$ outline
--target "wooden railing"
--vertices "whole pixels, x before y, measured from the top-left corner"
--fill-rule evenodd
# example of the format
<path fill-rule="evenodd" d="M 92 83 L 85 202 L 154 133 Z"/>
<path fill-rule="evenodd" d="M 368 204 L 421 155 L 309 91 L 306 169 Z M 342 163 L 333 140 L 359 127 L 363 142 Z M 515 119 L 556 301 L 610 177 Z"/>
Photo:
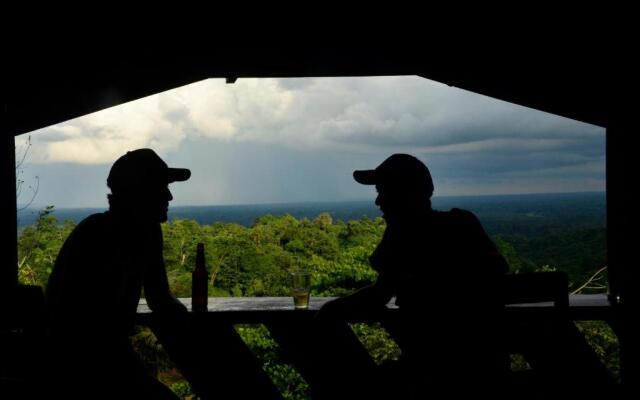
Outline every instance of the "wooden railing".
<path fill-rule="evenodd" d="M 309 318 L 327 302 L 333 299 L 332 297 L 312 297 L 308 310 L 295 310 L 292 297 L 210 297 L 208 305 L 207 318 L 216 319 L 223 319 L 232 323 L 262 323 L 276 321 L 294 321 Z M 568 318 L 574 320 L 612 320 L 615 316 L 615 309 L 605 294 L 598 294 L 588 295 L 578 294 L 569 296 L 569 303 L 566 309 Z M 524 318 L 539 316 L 543 317 L 557 312 L 558 307 L 553 301 L 545 302 L 510 304 L 506 305 L 506 313 L 508 318 Z M 151 311 L 143 298 L 138 307 L 138 322 L 144 325 L 149 321 Z M 179 298 L 181 302 L 190 309 L 191 298 Z M 387 306 L 389 312 L 394 313 L 397 308 L 392 300 Z"/>
<path fill-rule="evenodd" d="M 36 344 L 41 343 L 41 338 L 44 332 L 44 301 L 40 287 L 22 287 L 13 299 L 21 299 L 21 301 L 5 302 L 0 323 L 0 342 L 3 346 L 3 356 L 0 362 L 0 374 L 3 379 L 15 379 L 19 384 L 24 377 L 27 365 L 23 366 L 20 360 L 37 359 Z M 275 328 L 276 334 L 272 337 L 278 341 L 282 348 L 286 348 L 290 339 L 281 334 L 283 330 L 288 331 L 299 322 L 309 321 L 322 306 L 333 298 L 325 297 L 312 297 L 309 308 L 305 310 L 295 310 L 292 297 L 231 297 L 215 298 L 209 298 L 208 312 L 198 314 L 209 322 L 222 321 L 234 324 L 263 324 L 271 330 Z M 568 301 L 554 301 L 530 303 L 510 304 L 505 307 L 505 318 L 510 319 L 527 319 L 540 317 L 544 318 L 561 313 L 563 317 L 572 320 L 601 320 L 608 321 L 614 329 L 619 307 L 610 303 L 605 294 L 568 296 Z M 136 318 L 139 324 L 146 325 L 151 324 L 152 314 L 144 299 L 140 301 Z M 391 301 L 387 307 L 387 315 L 393 317 L 399 313 L 397 307 Z M 183 298 L 179 300 L 190 308 L 190 298 Z M 367 321 L 366 317 L 354 316 L 354 321 Z M 25 358 L 25 350 L 34 355 Z M 7 354 L 15 354 L 16 358 L 7 357 Z"/>
<path fill-rule="evenodd" d="M 292 328 L 305 326 L 325 303 L 334 298 L 328 297 L 311 297 L 309 309 L 295 310 L 292 297 L 227 297 L 209 298 L 207 312 L 192 313 L 204 322 L 205 329 L 214 329 L 218 322 L 229 324 L 261 324 L 265 325 L 282 350 L 305 378 L 309 360 L 296 354 L 298 335 L 291 333 L 299 331 Z M 616 319 L 616 308 L 604 294 L 582 295 L 569 295 L 567 300 L 530 303 L 506 304 L 505 309 L 505 318 L 510 321 L 544 319 L 554 318 L 558 317 L 575 321 L 584 320 L 606 320 L 613 326 Z M 360 315 L 349 315 L 349 322 L 379 322 L 384 318 L 394 318 L 399 315 L 399 308 L 391 301 L 384 312 L 376 315 L 381 319 L 373 321 L 370 316 Z M 138 309 L 137 319 L 140 324 L 151 324 L 152 313 L 145 301 L 141 300 Z M 181 298 L 180 301 L 190 309 L 191 298 Z M 313 390 L 314 385 L 308 380 Z"/>

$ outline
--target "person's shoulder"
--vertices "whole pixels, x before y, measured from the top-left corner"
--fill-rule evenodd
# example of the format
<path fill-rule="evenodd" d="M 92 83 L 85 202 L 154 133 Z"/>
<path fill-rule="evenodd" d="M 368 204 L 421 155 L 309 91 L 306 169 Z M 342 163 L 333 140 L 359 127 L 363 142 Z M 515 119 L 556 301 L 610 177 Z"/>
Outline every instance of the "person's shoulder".
<path fill-rule="evenodd" d="M 110 219 L 109 212 L 98 213 L 92 214 L 88 216 L 79 223 L 78 226 L 87 227 L 108 223 Z"/>
<path fill-rule="evenodd" d="M 458 208 L 452 208 L 448 213 L 450 217 L 454 219 L 460 221 L 475 222 L 479 221 L 476 215 L 470 211 Z"/>
<path fill-rule="evenodd" d="M 103 212 L 90 215 L 84 219 L 78 224 L 74 230 L 76 233 L 80 233 L 87 234 L 91 232 L 103 232 L 111 223 L 111 219 L 108 212 Z"/>
<path fill-rule="evenodd" d="M 458 208 L 453 208 L 446 212 L 441 212 L 442 218 L 442 223 L 444 226 L 455 227 L 455 229 L 475 230 L 481 226 L 480 220 L 478 218 L 473 212 L 466 210 Z"/>
<path fill-rule="evenodd" d="M 65 241 L 64 251 L 67 252 L 71 251 L 76 252 L 80 249 L 85 249 L 80 252 L 88 251 L 88 249 L 94 249 L 96 245 L 105 241 L 105 238 L 109 236 L 110 229 L 109 216 L 104 215 L 108 213 L 96 213 L 85 218 L 76 225 Z"/>

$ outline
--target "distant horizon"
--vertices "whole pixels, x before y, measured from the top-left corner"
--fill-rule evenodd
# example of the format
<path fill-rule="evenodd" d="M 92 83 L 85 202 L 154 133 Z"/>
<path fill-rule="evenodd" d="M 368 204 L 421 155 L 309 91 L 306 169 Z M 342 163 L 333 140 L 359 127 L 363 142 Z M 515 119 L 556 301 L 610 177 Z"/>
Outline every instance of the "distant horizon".
<path fill-rule="evenodd" d="M 531 194 L 440 196 L 432 199 L 434 210 L 445 211 L 455 208 L 459 208 L 471 211 L 494 233 L 503 232 L 515 223 L 519 226 L 518 230 L 525 232 L 552 225 L 558 228 L 576 225 L 597 227 L 606 225 L 606 192 L 564 192 L 562 193 L 535 193 Z M 168 221 L 181 220 L 193 220 L 200 224 L 229 223 L 251 226 L 260 218 L 266 215 L 280 216 L 290 215 L 298 219 L 314 219 L 322 213 L 327 213 L 336 221 L 345 221 L 358 220 L 363 217 L 376 218 L 381 216 L 381 212 L 372 199 L 364 200 L 328 201 L 249 204 L 231 204 L 221 205 L 169 206 Z M 101 213 L 107 211 L 106 207 L 55 208 L 53 214 L 59 223 L 70 221 L 77 223 L 92 214 Z M 42 208 L 31 208 L 18 214 L 18 224 L 21 229 L 36 222 Z"/>
<path fill-rule="evenodd" d="M 267 202 L 246 203 L 204 204 L 169 204 L 169 209 L 177 207 L 223 207 L 246 206 L 260 206 L 283 205 L 292 204 L 290 205 L 310 204 L 362 202 L 374 201 L 375 197 L 370 198 L 362 198 L 335 200 L 321 200 L 315 201 L 311 200 L 297 201 Z M 523 196 L 567 195 L 582 194 L 606 194 L 606 191 L 572 191 L 570 192 L 539 192 L 519 193 L 497 194 L 468 194 L 433 196 L 433 199 L 467 198 L 482 197 L 500 197 Z M 53 204 L 55 210 L 92 209 L 103 209 L 108 208 L 108 204 L 105 200 L 104 206 L 95 206 L 91 205 L 71 207 L 59 207 Z M 44 209 L 52 204 L 42 204 L 35 203 L 22 210 Z M 25 205 L 18 205 L 19 209 Z"/>

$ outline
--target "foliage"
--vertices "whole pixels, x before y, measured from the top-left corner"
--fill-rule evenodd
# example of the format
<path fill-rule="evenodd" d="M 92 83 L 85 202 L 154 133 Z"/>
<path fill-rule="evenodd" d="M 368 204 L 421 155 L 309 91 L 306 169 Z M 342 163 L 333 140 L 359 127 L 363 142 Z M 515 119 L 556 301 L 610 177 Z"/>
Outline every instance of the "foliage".
<path fill-rule="evenodd" d="M 593 228 L 556 230 L 545 235 L 535 236 L 511 235 L 502 235 L 496 239 L 498 243 L 508 243 L 516 256 L 516 262 L 511 261 L 512 269 L 533 270 L 538 266 L 549 265 L 568 273 L 571 288 L 577 288 L 584 282 L 596 271 L 606 264 L 606 228 Z"/>
<path fill-rule="evenodd" d="M 613 375 L 619 379 L 620 373 L 620 366 L 619 343 L 618 339 L 611 327 L 604 321 L 580 321 L 575 323 L 579 330 L 584 334 L 587 341 L 594 350 L 600 359 Z"/>
<path fill-rule="evenodd" d="M 181 397 L 182 398 L 190 398 L 194 397 L 192 388 L 191 387 L 189 383 L 185 381 L 181 381 L 170 385 L 171 390 L 177 395 Z"/>
<path fill-rule="evenodd" d="M 134 334 L 130 337 L 132 345 L 140 357 L 147 372 L 154 376 L 157 376 L 159 370 L 167 370 L 171 368 L 172 364 L 167 354 L 156 337 L 149 328 L 145 327 L 136 326 Z"/>
<path fill-rule="evenodd" d="M 357 323 L 355 324 L 351 324 L 351 327 L 360 340 L 361 342 L 371 355 L 374 361 L 379 365 L 383 364 L 385 361 L 396 360 L 400 359 L 400 349 L 396 343 L 391 338 L 388 332 L 378 323 L 374 324 Z"/>
<path fill-rule="evenodd" d="M 25 228 L 21 233 L 19 238 L 18 255 L 18 270 L 20 283 L 27 284 L 32 284 L 45 285 L 58 253 L 64 242 L 75 226 L 72 222 L 66 222 L 61 225 L 57 224 L 57 219 L 52 214 L 54 210 L 54 206 L 49 206 L 39 212 L 39 217 L 36 223 Z"/>
<path fill-rule="evenodd" d="M 340 296 L 373 282 L 377 275 L 369 266 L 368 258 L 381 238 L 386 225 L 381 218 L 371 219 L 366 217 L 345 222 L 334 220 L 325 212 L 313 219 L 298 219 L 290 215 L 281 216 L 263 215 L 250 228 L 231 223 L 218 223 L 203 225 L 191 220 L 174 220 L 163 225 L 165 262 L 171 288 L 178 297 L 189 297 L 191 293 L 191 271 L 195 262 L 196 244 L 203 241 L 206 251 L 205 256 L 211 279 L 210 296 L 289 296 L 290 271 L 301 269 L 311 270 L 313 279 L 312 296 Z M 605 264 L 605 229 L 587 228 L 552 232 L 529 237 L 513 235 L 494 236 L 497 247 L 511 265 L 512 271 L 532 271 L 556 268 L 568 272 L 573 289 L 577 288 Z M 58 223 L 51 206 L 40 213 L 37 223 L 22 229 L 19 239 L 19 276 L 22 283 L 45 285 L 57 254 L 66 238 L 75 226 L 72 222 Z M 238 326 L 237 331 L 262 362 L 265 369 L 288 400 L 308 398 L 308 387 L 296 370 L 282 359 L 277 346 L 264 326 Z M 133 344 L 151 373 L 159 375 L 176 393 L 185 398 L 192 396 L 191 389 L 179 376 L 158 342 L 148 329 L 140 327 L 132 338 Z M 615 374 L 619 369 L 618 345 L 614 334 L 604 322 L 585 322 L 578 325 L 597 353 Z M 379 325 L 355 324 L 351 327 L 378 363 L 399 358 L 399 349 Z M 527 364 L 515 356 L 513 365 L 523 369 Z"/>
<path fill-rule="evenodd" d="M 263 368 L 286 399 L 307 399 L 309 396 L 309 387 L 302 377 L 292 366 L 282 359 L 276 342 L 271 337 L 267 329 L 262 325 L 243 325 L 236 327 L 238 333 L 248 346 L 262 363 Z"/>

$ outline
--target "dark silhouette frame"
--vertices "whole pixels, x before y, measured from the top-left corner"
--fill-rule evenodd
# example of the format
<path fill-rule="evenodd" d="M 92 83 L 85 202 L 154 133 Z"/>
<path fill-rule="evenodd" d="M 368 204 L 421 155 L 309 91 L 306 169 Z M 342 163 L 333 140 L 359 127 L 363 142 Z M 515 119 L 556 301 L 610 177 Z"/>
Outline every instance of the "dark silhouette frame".
<path fill-rule="evenodd" d="M 633 322 L 632 307 L 638 300 L 636 287 L 640 280 L 637 274 L 633 228 L 638 226 L 631 190 L 634 144 L 631 105 L 623 95 L 635 87 L 633 67 L 623 50 L 618 52 L 619 57 L 596 56 L 607 54 L 608 45 L 594 35 L 586 35 L 581 43 L 563 43 L 555 38 L 526 41 L 520 49 L 508 54 L 496 49 L 479 48 L 471 42 L 453 52 L 436 48 L 430 53 L 393 47 L 385 48 L 318 47 L 300 49 L 296 46 L 277 48 L 226 48 L 219 51 L 215 58 L 175 55 L 175 62 L 150 58 L 130 57 L 111 62 L 98 53 L 85 55 L 82 60 L 93 59 L 93 64 L 71 59 L 43 66 L 37 61 L 55 54 L 56 49 L 32 49 L 30 54 L 8 52 L 7 58 L 12 60 L 4 72 L 3 121 L 0 136 L 0 219 L 3 239 L 0 243 L 0 289 L 5 305 L 12 305 L 12 299 L 20 290 L 17 286 L 17 233 L 15 188 L 15 136 L 81 115 L 209 77 L 225 77 L 229 83 L 244 77 L 281 76 L 345 76 L 414 74 L 500 99 L 602 126 L 607 129 L 607 226 L 609 279 L 613 297 L 622 301 L 616 305 L 618 318 L 616 327 L 621 343 L 622 382 L 627 392 L 638 392 L 639 333 Z M 532 54 L 531 44 L 547 48 L 543 54 Z M 587 61 L 575 54 L 595 55 Z"/>

